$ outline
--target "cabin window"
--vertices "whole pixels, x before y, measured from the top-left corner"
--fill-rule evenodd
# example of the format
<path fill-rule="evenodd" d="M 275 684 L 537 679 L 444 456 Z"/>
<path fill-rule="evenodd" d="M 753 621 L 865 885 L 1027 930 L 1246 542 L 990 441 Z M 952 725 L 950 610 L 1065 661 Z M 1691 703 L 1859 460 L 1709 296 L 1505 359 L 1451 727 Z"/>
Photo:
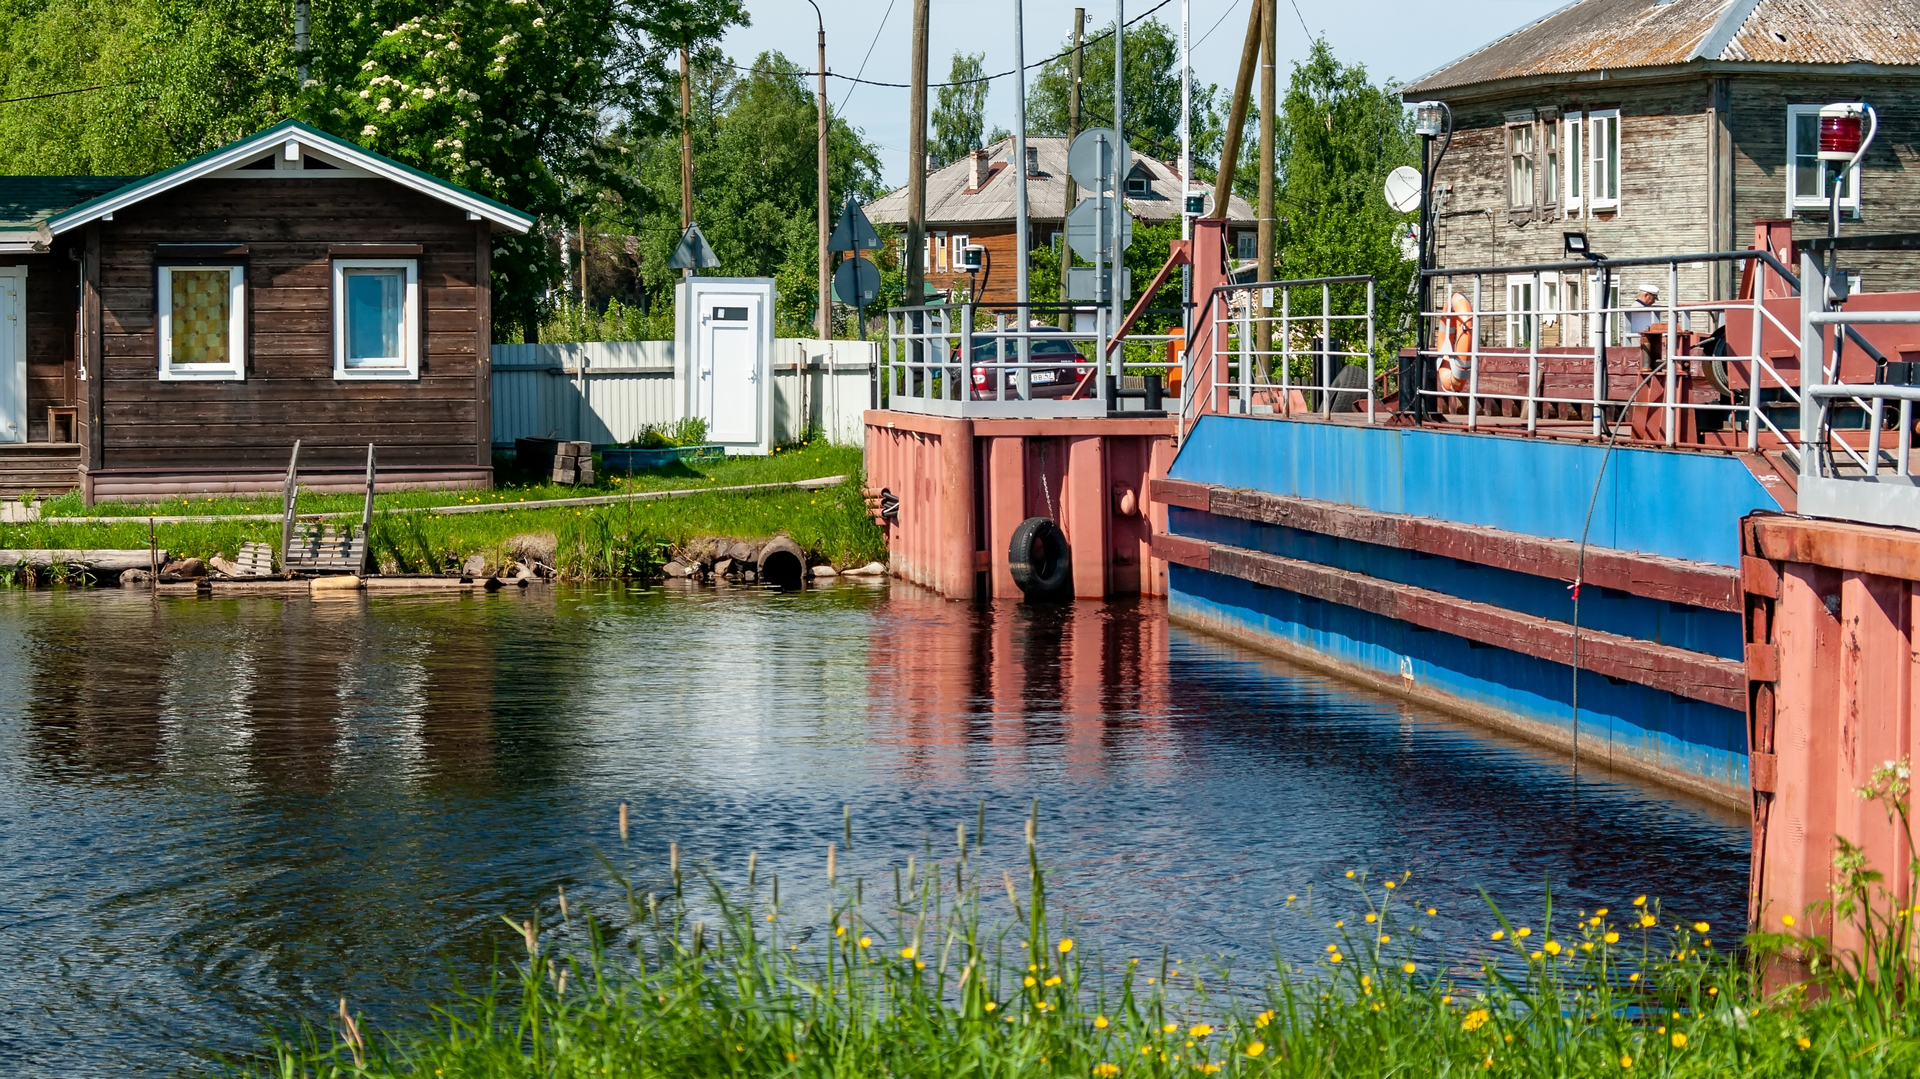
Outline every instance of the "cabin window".
<path fill-rule="evenodd" d="M 335 379 L 412 378 L 418 377 L 418 277 L 416 259 L 336 259 L 333 265 Z"/>
<path fill-rule="evenodd" d="M 1564 204 L 1568 217 L 1582 216 L 1584 211 L 1585 171 L 1582 165 L 1585 144 L 1585 115 L 1579 112 L 1572 112 L 1567 115 L 1564 125 L 1564 149 L 1568 166 L 1565 170 Z"/>
<path fill-rule="evenodd" d="M 1533 315 L 1536 309 L 1537 278 L 1531 275 L 1523 276 L 1508 276 L 1507 283 L 1506 343 L 1512 347 L 1529 347 L 1534 341 L 1534 322 Z"/>
<path fill-rule="evenodd" d="M 1819 104 L 1788 105 L 1787 156 L 1787 216 L 1810 210 L 1824 212 L 1829 208 L 1826 165 L 1817 158 Z M 1859 211 L 1859 167 L 1855 166 L 1842 180 L 1841 205 L 1843 215 L 1857 216 Z"/>
<path fill-rule="evenodd" d="M 1587 145 L 1589 170 L 1587 207 L 1590 212 L 1617 210 L 1620 204 L 1620 117 L 1618 109 L 1588 113 Z"/>
<path fill-rule="evenodd" d="M 159 379 L 164 380 L 239 380 L 244 378 L 245 342 L 245 266 L 236 265 L 162 265 L 158 267 L 158 304 Z"/>
<path fill-rule="evenodd" d="M 1531 210 L 1536 202 L 1535 161 L 1535 126 L 1531 118 L 1521 123 L 1510 123 L 1507 128 L 1509 203 L 1511 209 L 1522 211 Z"/>
<path fill-rule="evenodd" d="M 951 264 L 955 272 L 961 272 L 965 259 L 965 250 L 970 243 L 970 236 L 966 234 L 955 234 L 951 242 Z"/>
<path fill-rule="evenodd" d="M 1551 115 L 1546 115 L 1538 130 L 1542 142 L 1541 151 L 1542 182 L 1541 187 L 1542 208 L 1552 217 L 1560 202 L 1562 190 L 1562 173 L 1561 124 Z"/>
<path fill-rule="evenodd" d="M 1243 231 L 1235 235 L 1235 258 L 1241 260 L 1250 260 L 1258 257 L 1258 251 L 1257 247 L 1258 239 L 1257 233 L 1250 231 Z"/>

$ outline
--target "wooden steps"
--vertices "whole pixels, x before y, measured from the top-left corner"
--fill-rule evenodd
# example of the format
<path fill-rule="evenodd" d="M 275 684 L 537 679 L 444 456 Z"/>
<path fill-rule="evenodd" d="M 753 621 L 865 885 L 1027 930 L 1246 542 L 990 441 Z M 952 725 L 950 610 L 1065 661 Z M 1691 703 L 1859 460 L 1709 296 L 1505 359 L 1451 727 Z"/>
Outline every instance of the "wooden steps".
<path fill-rule="evenodd" d="M 0 498 L 16 498 L 29 489 L 47 497 L 62 495 L 80 484 L 81 445 L 74 443 L 43 443 L 0 443 Z"/>

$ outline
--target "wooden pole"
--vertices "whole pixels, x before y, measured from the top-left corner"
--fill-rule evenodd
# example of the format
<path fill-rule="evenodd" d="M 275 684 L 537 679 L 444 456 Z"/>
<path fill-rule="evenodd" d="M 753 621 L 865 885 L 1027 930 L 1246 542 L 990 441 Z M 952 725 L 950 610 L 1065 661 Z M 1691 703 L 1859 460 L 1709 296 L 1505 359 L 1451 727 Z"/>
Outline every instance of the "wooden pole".
<path fill-rule="evenodd" d="M 818 71 L 817 94 L 817 160 L 818 304 L 817 329 L 820 339 L 829 340 L 833 338 L 831 302 L 829 236 L 829 168 L 828 109 L 826 85 L 826 39 L 823 20 L 819 25 L 817 41 Z M 816 3 L 816 17 L 821 17 Z"/>
<path fill-rule="evenodd" d="M 1070 65 L 1069 110 L 1067 135 L 1069 148 L 1079 133 L 1085 8 L 1075 8 Z M 1069 302 L 1068 276 L 1072 263 L 1071 246 L 1066 234 L 1065 221 L 1078 202 L 1077 184 L 1069 171 L 1065 181 L 1065 199 L 1062 217 L 1060 253 L 1060 301 L 1064 304 Z M 1073 313 L 1066 309 L 1060 315 L 1060 325 L 1063 330 L 1072 330 Z"/>
<path fill-rule="evenodd" d="M 1260 140 L 1258 165 L 1257 279 L 1263 281 L 1274 280 L 1275 204 L 1275 137 L 1277 101 L 1276 49 L 1277 41 L 1277 0 L 1261 0 L 1259 7 L 1262 14 L 1260 79 L 1261 90 Z M 1270 309 L 1272 303 L 1264 301 L 1263 306 Z"/>
<path fill-rule="evenodd" d="M 908 306 L 918 306 L 925 302 L 925 198 L 929 0 L 915 0 L 912 30 L 912 39 L 908 174 L 908 216 L 905 257 Z"/>
<path fill-rule="evenodd" d="M 1251 11 L 1226 129 L 1215 189 L 1214 207 L 1207 216 L 1222 220 L 1227 217 L 1243 127 L 1255 69 L 1260 51 L 1260 35 L 1264 23 L 1263 4 L 1255 3 Z"/>
<path fill-rule="evenodd" d="M 693 197 L 690 128 L 690 89 L 689 50 L 684 45 L 680 51 L 681 141 L 681 215 L 683 236 L 693 221 Z M 690 267 L 683 269 L 683 279 L 692 276 L 694 270 Z"/>

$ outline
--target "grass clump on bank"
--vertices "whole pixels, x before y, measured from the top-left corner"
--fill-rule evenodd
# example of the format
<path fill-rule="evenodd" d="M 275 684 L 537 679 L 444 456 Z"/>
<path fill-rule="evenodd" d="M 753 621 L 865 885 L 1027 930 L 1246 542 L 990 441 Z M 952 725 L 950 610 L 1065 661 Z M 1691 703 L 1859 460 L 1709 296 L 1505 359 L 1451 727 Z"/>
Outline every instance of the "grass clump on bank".
<path fill-rule="evenodd" d="M 1745 948 L 1715 947 L 1709 926 L 1667 916 L 1656 901 L 1623 896 L 1618 910 L 1567 911 L 1547 902 L 1538 921 L 1520 925 L 1495 908 L 1475 926 L 1454 924 L 1414 898 L 1415 881 L 1354 873 L 1329 895 L 1287 900 L 1289 910 L 1326 928 L 1326 952 L 1307 967 L 1278 961 L 1257 979 L 1182 969 L 1178 960 L 1100 957 L 1052 924 L 1029 819 L 1026 862 L 1016 875 L 985 864 L 978 836 L 961 827 L 950 860 L 894 866 L 893 902 L 863 902 L 866 881 L 836 879 L 833 848 L 826 851 L 827 909 L 783 907 L 777 877 L 763 887 L 750 859 L 745 890 L 728 893 L 707 877 L 697 904 L 688 901 L 676 850 L 657 896 L 621 881 L 625 901 L 599 912 L 560 896 L 546 911 L 508 918 L 525 952 L 488 990 L 447 1003 L 426 1028 L 386 1035 L 362 1030 L 345 1000 L 330 1033 L 276 1046 L 259 1076 L 610 1076 L 817 1079 L 1008 1077 L 1187 1079 L 1208 1076 L 1854 1076 L 1911 1074 L 1920 1061 L 1920 1012 L 1905 1003 L 1913 984 L 1912 911 L 1897 907 L 1864 868 L 1852 875 L 1834 907 L 1867 933 L 1863 960 L 1834 955 L 1817 941 L 1751 938 Z M 1813 958 L 1809 983 L 1771 990 L 1759 976 L 1790 946 Z M 987 914 L 1003 886 L 1013 917 L 991 928 Z M 1882 784 L 1879 795 L 1907 798 L 1904 778 Z"/>

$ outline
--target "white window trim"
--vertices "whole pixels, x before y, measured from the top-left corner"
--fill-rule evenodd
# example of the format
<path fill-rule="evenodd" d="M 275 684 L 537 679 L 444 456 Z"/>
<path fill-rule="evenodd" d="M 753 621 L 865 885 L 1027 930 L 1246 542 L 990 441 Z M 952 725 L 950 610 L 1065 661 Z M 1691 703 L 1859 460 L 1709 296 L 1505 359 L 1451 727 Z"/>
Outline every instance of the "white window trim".
<path fill-rule="evenodd" d="M 1528 347 L 1532 329 L 1532 317 L 1539 309 L 1540 282 L 1538 275 L 1509 275 L 1506 279 L 1506 290 L 1505 341 L 1509 347 Z M 1525 307 L 1521 302 L 1521 293 L 1525 291 Z"/>
<path fill-rule="evenodd" d="M 964 260 L 964 252 L 970 241 L 970 235 L 962 233 L 957 233 L 952 235 L 950 242 L 951 251 L 949 264 L 956 273 L 960 272 L 960 268 Z"/>
<path fill-rule="evenodd" d="M 1506 161 L 1508 200 L 1508 212 L 1517 214 L 1535 211 L 1539 206 L 1540 167 L 1538 131 L 1536 121 L 1506 123 Z M 1516 184 L 1516 166 L 1522 163 L 1527 174 L 1525 191 L 1520 191 Z M 1524 137 L 1528 142 L 1525 152 L 1521 152 L 1517 144 Z"/>
<path fill-rule="evenodd" d="M 1787 107 L 1786 166 L 1786 216 L 1790 218 L 1801 212 L 1811 210 L 1824 212 L 1830 208 L 1829 200 L 1824 194 L 1804 195 L 1797 190 L 1798 171 L 1797 160 L 1798 118 L 1804 115 L 1818 115 L 1823 106 L 1819 104 L 1791 104 Z M 1840 202 L 1843 214 L 1857 217 L 1860 211 L 1861 168 L 1857 164 L 1851 171 Z"/>
<path fill-rule="evenodd" d="M 1562 140 L 1563 204 L 1567 218 L 1583 217 L 1585 213 L 1585 187 L 1576 190 L 1576 185 L 1583 184 L 1587 166 L 1586 161 L 1587 143 L 1584 113 L 1577 111 L 1566 113 Z"/>
<path fill-rule="evenodd" d="M 335 380 L 417 380 L 419 376 L 419 351 L 422 328 L 419 319 L 418 259 L 409 258 L 335 258 L 332 265 L 333 349 Z M 347 367 L 347 344 L 345 271 L 352 269 L 390 269 L 403 268 L 406 272 L 401 341 L 403 365 L 392 367 Z"/>
<path fill-rule="evenodd" d="M 1588 128 L 1586 133 L 1587 153 L 1583 167 L 1587 168 L 1587 208 L 1590 213 L 1620 210 L 1622 197 L 1618 194 L 1610 198 L 1603 196 L 1606 157 L 1602 156 L 1607 141 L 1598 136 L 1609 119 L 1615 124 L 1615 156 L 1611 163 L 1617 183 L 1623 179 L 1624 131 L 1618 108 L 1587 112 L 1586 117 Z"/>
<path fill-rule="evenodd" d="M 246 316 L 245 266 L 241 264 L 215 264 L 167 263 L 157 267 L 158 378 L 162 381 L 244 381 L 247 343 L 245 334 Z M 225 270 L 229 273 L 230 300 L 229 331 L 229 361 L 218 364 L 177 364 L 172 361 L 172 345 L 171 276 L 175 269 L 192 271 Z"/>

